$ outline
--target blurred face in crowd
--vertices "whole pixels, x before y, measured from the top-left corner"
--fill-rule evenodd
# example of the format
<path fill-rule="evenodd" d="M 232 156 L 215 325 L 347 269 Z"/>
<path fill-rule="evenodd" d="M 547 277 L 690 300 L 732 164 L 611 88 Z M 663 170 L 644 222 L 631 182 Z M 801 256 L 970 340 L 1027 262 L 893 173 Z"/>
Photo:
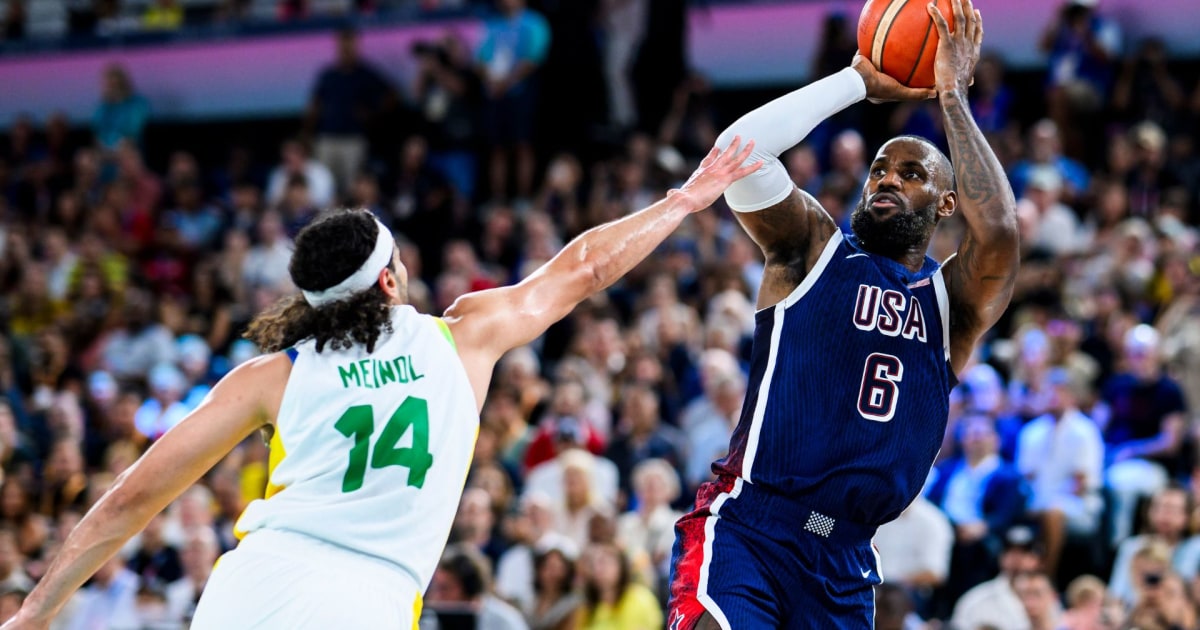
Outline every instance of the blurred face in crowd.
<path fill-rule="evenodd" d="M 293 174 L 302 174 L 307 164 L 307 151 L 299 142 L 289 141 L 283 144 L 281 151 L 282 161 L 286 170 Z"/>
<path fill-rule="evenodd" d="M 445 603 L 466 602 L 467 598 L 461 583 L 451 572 L 439 567 L 436 571 L 430 585 L 428 596 L 430 603 Z"/>
<path fill-rule="evenodd" d="M 472 488 L 464 492 L 456 518 L 456 527 L 460 528 L 464 535 L 472 539 L 486 538 L 490 533 L 494 520 L 490 504 L 490 498 L 486 492 L 477 488 Z"/>
<path fill-rule="evenodd" d="M 1032 550 L 1025 547 L 1014 546 L 1006 549 L 1000 557 L 1000 567 L 1003 574 L 1013 576 L 1020 573 L 1036 571 L 1040 568 L 1041 562 L 1040 556 Z"/>
<path fill-rule="evenodd" d="M 545 553 L 537 570 L 537 581 L 544 588 L 554 588 L 558 593 L 570 589 L 571 585 L 564 581 L 570 576 L 570 562 L 560 550 L 554 549 Z"/>
<path fill-rule="evenodd" d="M 358 51 L 358 40 L 357 36 L 351 33 L 341 33 L 338 38 L 338 60 L 341 65 L 346 66 L 353 66 L 357 61 L 359 56 Z"/>
<path fill-rule="evenodd" d="M 586 469 L 580 466 L 568 466 L 564 471 L 563 476 L 565 499 L 566 506 L 572 510 L 582 509 L 590 504 L 590 474 Z"/>
<path fill-rule="evenodd" d="M 652 470 L 636 479 L 635 492 L 639 500 L 639 504 L 649 508 L 666 505 L 671 501 L 669 482 L 658 470 Z"/>
<path fill-rule="evenodd" d="M 613 588 L 620 582 L 621 562 L 619 555 L 620 551 L 614 546 L 608 545 L 595 545 L 590 548 L 586 554 L 587 574 L 592 582 L 601 590 Z"/>
<path fill-rule="evenodd" d="M 630 428 L 635 435 L 647 435 L 653 432 L 658 426 L 658 400 L 651 390 L 639 388 L 628 391 L 623 407 L 625 415 L 630 423 Z"/>
<path fill-rule="evenodd" d="M 1185 532 L 1188 520 L 1187 505 L 1187 496 L 1183 490 L 1175 489 L 1171 489 L 1160 492 L 1151 500 L 1148 516 L 1151 530 L 1158 535 L 1174 539 L 1182 537 Z"/>
<path fill-rule="evenodd" d="M 13 530 L 0 530 L 0 579 L 7 579 L 19 565 L 21 559 L 17 548 L 15 535 Z"/>
<path fill-rule="evenodd" d="M 1031 621 L 1036 624 L 1043 623 L 1052 615 L 1057 597 L 1047 577 L 1039 574 L 1022 574 L 1015 579 L 1014 590 Z"/>
<path fill-rule="evenodd" d="M 997 438 L 992 418 L 985 415 L 976 414 L 968 416 L 964 420 L 962 441 L 964 451 L 969 461 L 977 462 L 988 456 L 997 453 Z"/>
<path fill-rule="evenodd" d="M 937 150 L 926 143 L 908 138 L 897 138 L 885 144 L 872 162 L 860 201 L 851 217 L 851 226 L 864 248 L 880 255 L 896 258 L 916 250 L 924 251 L 940 218 L 952 215 L 956 197 L 948 191 L 951 180 L 950 166 Z"/>
<path fill-rule="evenodd" d="M 564 416 L 577 416 L 582 412 L 584 404 L 584 393 L 583 386 L 577 382 L 571 381 L 565 381 L 559 383 L 555 388 L 552 403 L 553 412 L 557 415 Z"/>
<path fill-rule="evenodd" d="M 190 535 L 181 553 L 181 559 L 184 571 L 196 581 L 202 581 L 207 579 L 219 554 L 219 549 L 215 537 L 206 530 L 203 532 Z"/>
<path fill-rule="evenodd" d="M 1034 162 L 1045 164 L 1054 161 L 1061 151 L 1061 145 L 1057 125 L 1049 120 L 1042 120 L 1036 124 L 1030 132 L 1030 152 Z"/>

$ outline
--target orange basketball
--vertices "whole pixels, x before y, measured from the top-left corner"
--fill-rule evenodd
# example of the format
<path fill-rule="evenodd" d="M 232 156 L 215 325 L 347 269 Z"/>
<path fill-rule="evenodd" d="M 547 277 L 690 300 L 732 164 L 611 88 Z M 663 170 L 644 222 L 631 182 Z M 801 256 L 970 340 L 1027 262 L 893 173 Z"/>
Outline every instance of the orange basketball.
<path fill-rule="evenodd" d="M 928 88 L 935 86 L 934 61 L 939 38 L 938 31 L 926 8 L 929 0 L 868 0 L 860 15 L 857 34 L 860 53 L 870 59 L 878 69 L 909 87 Z M 955 26 L 951 0 L 937 0 L 938 7 L 952 30 Z"/>

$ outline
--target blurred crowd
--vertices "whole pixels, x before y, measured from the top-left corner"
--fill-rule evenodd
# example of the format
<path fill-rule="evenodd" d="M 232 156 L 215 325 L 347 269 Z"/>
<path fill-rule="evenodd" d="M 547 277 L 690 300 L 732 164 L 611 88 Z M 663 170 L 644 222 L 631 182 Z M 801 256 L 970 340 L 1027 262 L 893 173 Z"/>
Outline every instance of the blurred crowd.
<path fill-rule="evenodd" d="M 366 206 L 397 232 L 415 307 L 437 314 L 464 293 L 519 281 L 584 229 L 646 206 L 685 178 L 735 112 L 718 114 L 706 85 L 683 64 L 683 2 L 499 3 L 477 50 L 450 35 L 413 48 L 419 70 L 407 85 L 392 85 L 358 50 L 354 32 L 337 34 L 338 56 L 315 79 L 306 112 L 273 156 L 235 149 L 226 161 L 202 161 L 187 147 L 175 147 L 157 164 L 144 158 L 154 106 L 136 92 L 136 68 L 110 67 L 89 129 L 74 127 L 61 115 L 20 119 L 0 136 L 0 617 L 11 614 L 89 505 L 153 442 L 197 405 L 217 378 L 259 351 L 239 335 L 255 312 L 293 290 L 287 271 L 292 237 L 324 206 Z M 955 387 L 945 443 L 922 498 L 876 535 L 886 583 L 877 593 L 877 627 L 980 629 L 1196 628 L 1200 593 L 1200 378 L 1200 268 L 1196 227 L 1200 204 L 1200 87 L 1169 71 L 1161 42 L 1122 42 L 1120 28 L 1086 0 L 1072 0 L 1045 31 L 1047 63 L 1035 116 L 1022 115 L 1000 56 L 984 57 L 971 95 L 973 111 L 1010 175 L 1017 196 L 1023 261 L 1012 304 Z M 447 551 L 427 596 L 422 628 L 655 629 L 662 627 L 674 524 L 725 451 L 745 395 L 761 255 L 720 203 L 692 218 L 645 263 L 531 344 L 502 358 L 482 418 L 475 459 Z M 256 438 L 247 440 L 139 535 L 73 599 L 56 628 L 183 628 L 217 556 L 235 545 L 232 522 L 267 485 L 267 446 Z M 830 120 L 783 158 L 795 181 L 846 226 L 880 137 L 863 137 L 867 113 L 887 112 L 887 134 L 919 133 L 945 145 L 938 107 L 931 101 L 872 110 L 863 103 Z M 844 68 L 856 48 L 846 16 L 833 15 L 824 26 L 814 76 Z M 954 217 L 940 226 L 930 254 L 942 260 L 955 250 L 964 226 Z M 588 39 L 570 28 L 586 3 L 608 36 Z M 564 62 L 572 73 L 603 78 L 598 98 L 587 80 L 560 81 Z M 381 142 L 380 126 L 401 130 L 399 142 Z M 555 107 L 572 114 L 566 122 L 544 114 Z"/>

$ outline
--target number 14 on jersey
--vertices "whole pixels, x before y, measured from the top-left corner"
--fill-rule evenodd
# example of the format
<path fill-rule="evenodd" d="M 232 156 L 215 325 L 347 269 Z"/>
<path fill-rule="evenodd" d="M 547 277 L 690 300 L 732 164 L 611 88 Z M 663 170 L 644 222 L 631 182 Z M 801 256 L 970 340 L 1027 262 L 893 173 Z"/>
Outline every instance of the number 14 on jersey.
<path fill-rule="evenodd" d="M 407 485 L 419 489 L 423 486 L 427 472 L 433 463 L 433 457 L 429 450 L 429 418 L 426 400 L 408 396 L 391 416 L 371 449 L 371 441 L 375 428 L 373 407 L 369 405 L 360 405 L 348 408 L 333 426 L 345 437 L 355 439 L 349 453 L 349 463 L 343 479 L 342 489 L 345 494 L 362 488 L 369 458 L 371 469 L 378 469 L 390 466 L 402 466 L 409 469 Z M 412 444 L 408 447 L 396 447 L 410 427 L 412 431 Z"/>

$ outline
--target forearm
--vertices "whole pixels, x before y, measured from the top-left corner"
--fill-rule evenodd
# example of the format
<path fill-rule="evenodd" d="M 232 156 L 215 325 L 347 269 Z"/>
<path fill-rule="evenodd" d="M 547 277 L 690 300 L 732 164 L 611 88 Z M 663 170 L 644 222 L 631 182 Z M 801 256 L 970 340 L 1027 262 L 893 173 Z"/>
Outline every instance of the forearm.
<path fill-rule="evenodd" d="M 975 122 L 969 108 L 965 91 L 952 90 L 940 93 L 939 97 L 945 120 L 945 127 L 955 173 L 959 205 L 968 226 L 968 233 L 987 244 L 1016 246 L 1017 230 L 1015 211 L 1016 202 L 1003 167 Z"/>
<path fill-rule="evenodd" d="M 801 142 L 818 124 L 849 106 L 862 100 L 866 95 L 866 88 L 861 75 L 850 67 L 778 98 L 744 115 L 721 133 L 716 144 L 721 148 L 727 147 L 736 135 L 746 140 L 754 140 L 756 144 L 755 155 L 777 156 Z"/>
<path fill-rule="evenodd" d="M 590 281 L 582 286 L 570 288 L 579 291 L 579 301 L 611 285 L 643 260 L 671 234 L 694 209 L 687 195 L 672 191 L 667 197 L 640 211 L 625 217 L 593 228 L 580 235 L 566 246 L 559 256 L 562 261 L 587 270 Z"/>
<path fill-rule="evenodd" d="M 127 477 L 123 476 L 110 491 L 105 494 L 72 531 L 47 571 L 24 603 L 21 612 L 32 619 L 52 620 L 72 594 L 121 548 L 132 535 L 146 526 L 152 516 L 165 507 L 165 503 L 156 506 L 128 500 L 128 494 L 121 488 Z"/>

